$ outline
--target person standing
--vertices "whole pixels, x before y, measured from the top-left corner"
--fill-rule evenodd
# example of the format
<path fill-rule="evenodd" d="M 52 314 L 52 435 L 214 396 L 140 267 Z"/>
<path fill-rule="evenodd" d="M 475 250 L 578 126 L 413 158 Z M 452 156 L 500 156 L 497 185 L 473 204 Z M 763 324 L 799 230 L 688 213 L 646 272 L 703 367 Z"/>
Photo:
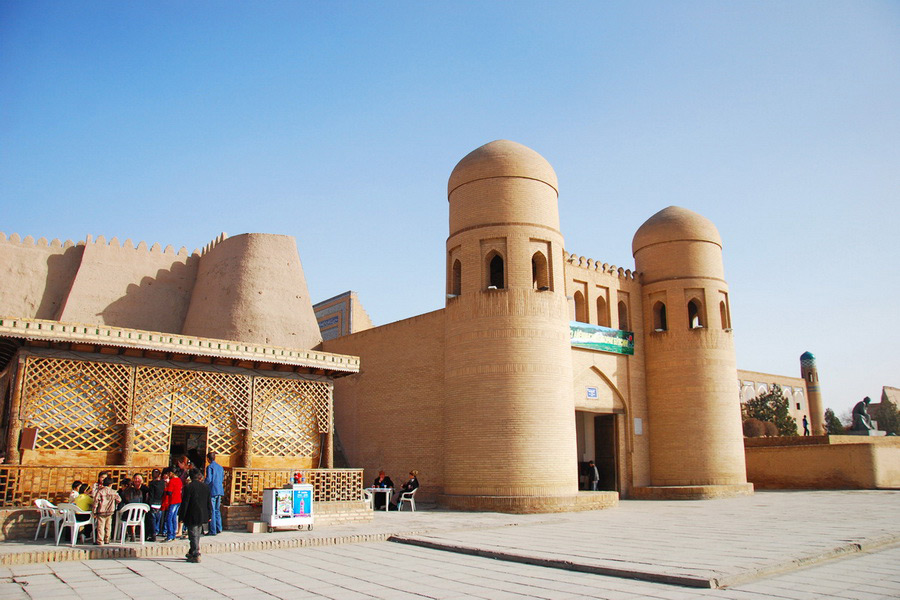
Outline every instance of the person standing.
<path fill-rule="evenodd" d="M 155 542 L 157 536 L 163 534 L 163 512 L 161 509 L 165 493 L 165 482 L 162 478 L 160 469 L 154 468 L 151 474 L 152 479 L 148 485 L 147 503 L 151 509 L 148 515 L 150 518 L 148 527 L 147 541 Z"/>
<path fill-rule="evenodd" d="M 189 471 L 190 481 L 184 489 L 181 505 L 179 510 L 179 514 L 188 532 L 190 547 L 186 556 L 187 562 L 200 563 L 200 552 L 199 547 L 202 528 L 210 519 L 210 489 L 203 480 L 202 472 L 196 467 Z"/>
<path fill-rule="evenodd" d="M 803 435 L 805 436 L 809 436 L 810 434 L 809 427 L 809 423 L 806 415 L 804 415 L 802 420 L 803 430 Z"/>
<path fill-rule="evenodd" d="M 171 467 L 167 467 L 161 472 L 166 483 L 162 508 L 165 514 L 165 533 L 167 542 L 175 539 L 178 526 L 178 518 L 180 505 L 182 501 L 182 492 L 183 486 L 180 478 L 176 476 Z"/>
<path fill-rule="evenodd" d="M 112 478 L 106 477 L 97 491 L 94 500 L 93 509 L 96 528 L 95 545 L 101 545 L 109 543 L 111 531 L 111 520 L 117 505 L 121 500 L 119 494 L 111 488 Z"/>
<path fill-rule="evenodd" d="M 216 452 L 208 452 L 207 457 L 209 464 L 206 470 L 206 483 L 209 489 L 210 499 L 210 514 L 208 535 L 214 536 L 222 531 L 221 505 L 224 494 L 223 482 L 224 482 L 224 468 L 216 462 Z"/>
<path fill-rule="evenodd" d="M 589 479 L 591 486 L 591 491 L 598 491 L 599 487 L 599 483 L 600 477 L 599 471 L 596 465 L 593 460 L 588 462 L 587 469 Z"/>

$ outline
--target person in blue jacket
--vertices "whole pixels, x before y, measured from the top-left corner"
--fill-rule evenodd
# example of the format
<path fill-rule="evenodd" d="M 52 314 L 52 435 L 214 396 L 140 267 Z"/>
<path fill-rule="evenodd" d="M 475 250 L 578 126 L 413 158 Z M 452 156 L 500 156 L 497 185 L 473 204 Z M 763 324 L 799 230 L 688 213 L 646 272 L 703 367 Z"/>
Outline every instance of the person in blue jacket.
<path fill-rule="evenodd" d="M 221 507 L 222 499 L 224 495 L 223 481 L 224 481 L 224 468 L 216 462 L 216 452 L 210 452 L 206 455 L 209 462 L 206 471 L 206 484 L 208 485 L 210 494 L 210 515 L 208 535 L 216 535 L 222 531 Z"/>

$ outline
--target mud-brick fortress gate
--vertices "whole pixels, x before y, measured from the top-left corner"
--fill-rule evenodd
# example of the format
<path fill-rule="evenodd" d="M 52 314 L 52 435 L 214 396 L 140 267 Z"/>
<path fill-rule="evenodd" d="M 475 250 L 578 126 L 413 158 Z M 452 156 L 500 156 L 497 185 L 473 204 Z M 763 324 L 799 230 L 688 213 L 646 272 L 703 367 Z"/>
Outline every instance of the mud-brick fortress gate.
<path fill-rule="evenodd" d="M 76 243 L 0 235 L 0 436 L 7 460 L 0 468 L 0 495 L 5 505 L 26 506 L 35 498 L 62 499 L 73 479 L 92 481 L 100 470 L 112 470 L 114 477 L 168 464 L 174 454 L 217 452 L 228 473 L 228 503 L 250 515 L 264 487 L 279 486 L 300 470 L 314 483 L 319 504 L 343 515 L 363 515 L 362 486 L 382 468 L 400 482 L 409 470 L 418 469 L 422 497 L 450 508 L 528 512 L 594 509 L 614 505 L 619 498 L 708 498 L 753 492 L 747 481 L 729 295 L 722 260 L 722 240 L 711 221 L 685 208 L 668 207 L 651 216 L 633 235 L 634 269 L 620 268 L 568 253 L 559 224 L 557 175 L 547 161 L 526 146 L 501 139 L 474 150 L 455 166 L 448 182 L 449 232 L 446 242 L 446 301 L 442 309 L 374 328 L 353 292 L 312 306 L 294 239 L 284 235 L 250 234 L 219 238 L 196 253 L 99 237 Z M 601 473 L 600 492 L 585 491 L 583 465 L 594 459 Z M 336 452 L 349 468 L 333 468 Z"/>

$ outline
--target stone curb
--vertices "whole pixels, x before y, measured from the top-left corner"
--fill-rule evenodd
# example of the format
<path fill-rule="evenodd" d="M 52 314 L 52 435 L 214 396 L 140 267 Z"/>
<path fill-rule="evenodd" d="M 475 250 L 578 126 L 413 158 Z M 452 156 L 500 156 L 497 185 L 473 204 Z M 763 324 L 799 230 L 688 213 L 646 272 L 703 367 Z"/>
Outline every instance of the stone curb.
<path fill-rule="evenodd" d="M 107 559 L 128 559 L 174 557 L 182 558 L 190 547 L 187 541 L 165 543 L 149 543 L 143 546 L 137 544 L 125 546 L 113 545 L 85 547 L 67 547 L 53 546 L 53 550 L 42 550 L 15 552 L 0 554 L 0 565 L 18 565 L 38 563 Z M 374 533 L 349 535 L 257 540 L 234 542 L 223 542 L 201 541 L 201 550 L 203 554 L 214 554 L 232 552 L 246 552 L 370 542 L 385 542 L 395 534 L 389 533 Z"/>
<path fill-rule="evenodd" d="M 851 554 L 869 551 L 900 542 L 900 534 L 888 534 L 883 536 L 842 544 L 827 550 L 809 554 L 785 563 L 722 576 L 679 575 L 625 568 L 611 567 L 543 557 L 521 553 L 487 550 L 472 546 L 444 542 L 405 535 L 390 536 L 389 541 L 458 553 L 513 562 L 581 572 L 688 587 L 715 589 L 731 586 L 770 576 L 794 571 L 835 558 Z"/>

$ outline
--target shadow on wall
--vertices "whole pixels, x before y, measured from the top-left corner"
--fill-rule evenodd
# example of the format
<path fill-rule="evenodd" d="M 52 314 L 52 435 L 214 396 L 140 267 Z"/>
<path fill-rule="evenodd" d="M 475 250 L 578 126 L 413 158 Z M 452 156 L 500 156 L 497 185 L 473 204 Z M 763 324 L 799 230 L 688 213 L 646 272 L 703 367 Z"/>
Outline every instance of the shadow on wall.
<path fill-rule="evenodd" d="M 47 259 L 47 275 L 43 293 L 39 304 L 36 309 L 34 318 L 38 319 L 53 320 L 59 320 L 65 302 L 71 291 L 83 254 L 84 246 L 73 246 L 68 248 L 61 254 L 50 255 Z"/>
<path fill-rule="evenodd" d="M 171 268 L 158 270 L 155 277 L 146 276 L 141 279 L 139 284 L 128 284 L 124 295 L 111 303 L 99 313 L 104 323 L 113 326 L 171 333 L 181 333 L 190 302 L 196 275 L 197 257 L 191 257 L 186 264 L 178 261 L 173 262 Z"/>

